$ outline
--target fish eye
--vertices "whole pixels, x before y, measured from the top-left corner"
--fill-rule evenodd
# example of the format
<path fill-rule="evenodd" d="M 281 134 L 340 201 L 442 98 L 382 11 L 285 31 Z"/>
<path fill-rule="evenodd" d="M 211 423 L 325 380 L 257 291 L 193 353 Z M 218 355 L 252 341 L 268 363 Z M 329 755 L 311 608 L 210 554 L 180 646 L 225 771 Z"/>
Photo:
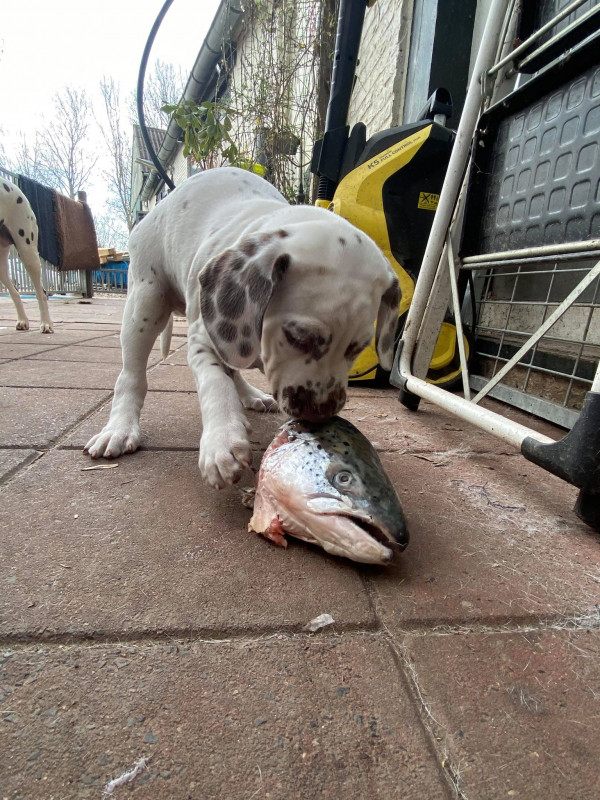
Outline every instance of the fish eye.
<path fill-rule="evenodd" d="M 345 489 L 351 485 L 353 478 L 352 473 L 346 470 L 342 470 L 335 475 L 333 479 L 335 485 L 339 488 Z"/>

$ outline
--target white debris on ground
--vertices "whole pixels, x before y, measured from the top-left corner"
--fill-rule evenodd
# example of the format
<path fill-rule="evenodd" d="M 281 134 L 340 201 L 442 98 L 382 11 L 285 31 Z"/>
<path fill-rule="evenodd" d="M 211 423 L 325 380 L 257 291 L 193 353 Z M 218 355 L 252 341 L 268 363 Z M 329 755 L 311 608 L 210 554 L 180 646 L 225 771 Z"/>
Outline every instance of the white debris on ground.
<path fill-rule="evenodd" d="M 115 789 L 134 780 L 146 767 L 149 760 L 148 758 L 142 757 L 136 763 L 133 768 L 107 783 L 103 791 L 104 795 L 111 795 Z"/>
<path fill-rule="evenodd" d="M 326 626 L 334 623 L 334 618 L 329 614 L 325 613 L 318 616 L 313 619 L 303 627 L 304 631 L 314 632 Z"/>

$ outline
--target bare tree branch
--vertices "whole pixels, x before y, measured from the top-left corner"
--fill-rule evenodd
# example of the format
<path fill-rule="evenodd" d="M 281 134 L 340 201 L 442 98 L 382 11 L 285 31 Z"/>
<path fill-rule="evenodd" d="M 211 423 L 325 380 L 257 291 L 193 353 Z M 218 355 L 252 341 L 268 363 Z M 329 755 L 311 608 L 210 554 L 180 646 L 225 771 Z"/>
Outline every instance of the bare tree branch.
<path fill-rule="evenodd" d="M 146 76 L 144 88 L 144 112 L 145 122 L 148 127 L 166 128 L 169 122 L 169 115 L 161 111 L 162 106 L 176 104 L 181 98 L 186 82 L 186 77 L 181 68 L 169 63 L 157 60 L 154 66 L 154 71 Z M 131 121 L 137 123 L 138 119 L 136 100 L 136 93 L 132 91 L 129 108 Z"/>
<path fill-rule="evenodd" d="M 88 137 L 91 109 L 85 90 L 78 90 L 68 86 L 61 92 L 57 92 L 53 99 L 55 118 L 43 128 L 36 140 L 37 160 L 45 183 L 75 199 L 77 191 L 84 190 L 99 157 L 93 155 L 89 147 Z"/>
<path fill-rule="evenodd" d="M 105 78 L 100 82 L 100 87 L 103 98 L 107 124 L 98 123 L 111 158 L 111 171 L 102 171 L 110 193 L 108 205 L 125 223 L 129 231 L 133 228 L 134 218 L 131 206 L 131 181 L 132 157 L 131 130 L 123 130 L 119 88 L 112 78 Z"/>

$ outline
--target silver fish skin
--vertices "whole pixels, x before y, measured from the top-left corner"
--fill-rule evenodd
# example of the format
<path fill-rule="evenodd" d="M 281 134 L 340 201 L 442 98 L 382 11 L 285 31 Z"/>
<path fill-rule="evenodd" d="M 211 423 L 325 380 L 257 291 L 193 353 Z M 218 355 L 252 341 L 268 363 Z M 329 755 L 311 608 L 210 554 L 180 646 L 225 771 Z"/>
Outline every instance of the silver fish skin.
<path fill-rule="evenodd" d="M 362 563 L 388 564 L 396 552 L 405 549 L 409 537 L 401 504 L 373 446 L 355 426 L 341 417 L 334 417 L 323 424 L 294 420 L 286 422 L 263 456 L 258 476 L 253 513 L 248 530 L 260 533 L 280 546 L 287 546 L 284 533 L 320 546 L 327 552 Z"/>

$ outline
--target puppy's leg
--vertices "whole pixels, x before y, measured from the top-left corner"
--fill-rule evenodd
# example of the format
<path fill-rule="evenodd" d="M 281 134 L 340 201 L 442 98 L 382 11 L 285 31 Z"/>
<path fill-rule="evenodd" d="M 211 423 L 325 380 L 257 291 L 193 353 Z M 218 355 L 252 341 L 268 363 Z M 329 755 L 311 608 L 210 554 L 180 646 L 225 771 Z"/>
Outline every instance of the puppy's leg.
<path fill-rule="evenodd" d="M 53 325 L 50 316 L 47 298 L 41 279 L 41 262 L 37 250 L 32 246 L 20 245 L 18 249 L 19 255 L 34 285 L 40 313 L 40 332 L 50 334 L 54 332 Z"/>
<path fill-rule="evenodd" d="M 147 390 L 146 370 L 148 358 L 155 340 L 166 324 L 171 310 L 165 306 L 163 297 L 145 285 L 135 283 L 130 286 L 122 323 L 121 337 L 123 368 L 117 380 L 109 421 L 102 431 L 90 439 L 83 450 L 93 458 L 112 458 L 135 451 L 139 445 L 141 437 L 139 418 Z"/>
<path fill-rule="evenodd" d="M 203 480 L 218 489 L 238 481 L 244 468 L 251 464 L 252 456 L 248 433 L 249 425 L 245 417 L 232 374 L 232 370 L 225 366 L 215 354 L 210 340 L 200 319 L 190 324 L 188 335 L 188 362 L 196 381 L 202 417 L 203 429 L 200 443 L 199 466 Z"/>
<path fill-rule="evenodd" d="M 17 314 L 17 319 L 16 330 L 29 330 L 29 323 L 21 298 L 9 276 L 9 263 L 8 258 L 10 247 L 0 244 L 0 283 L 5 285 L 16 308 Z"/>
<path fill-rule="evenodd" d="M 238 394 L 244 408 L 260 412 L 271 412 L 275 413 L 280 410 L 278 404 L 271 395 L 265 393 L 248 383 L 239 372 L 236 371 L 233 376 L 233 380 L 235 384 Z"/>

